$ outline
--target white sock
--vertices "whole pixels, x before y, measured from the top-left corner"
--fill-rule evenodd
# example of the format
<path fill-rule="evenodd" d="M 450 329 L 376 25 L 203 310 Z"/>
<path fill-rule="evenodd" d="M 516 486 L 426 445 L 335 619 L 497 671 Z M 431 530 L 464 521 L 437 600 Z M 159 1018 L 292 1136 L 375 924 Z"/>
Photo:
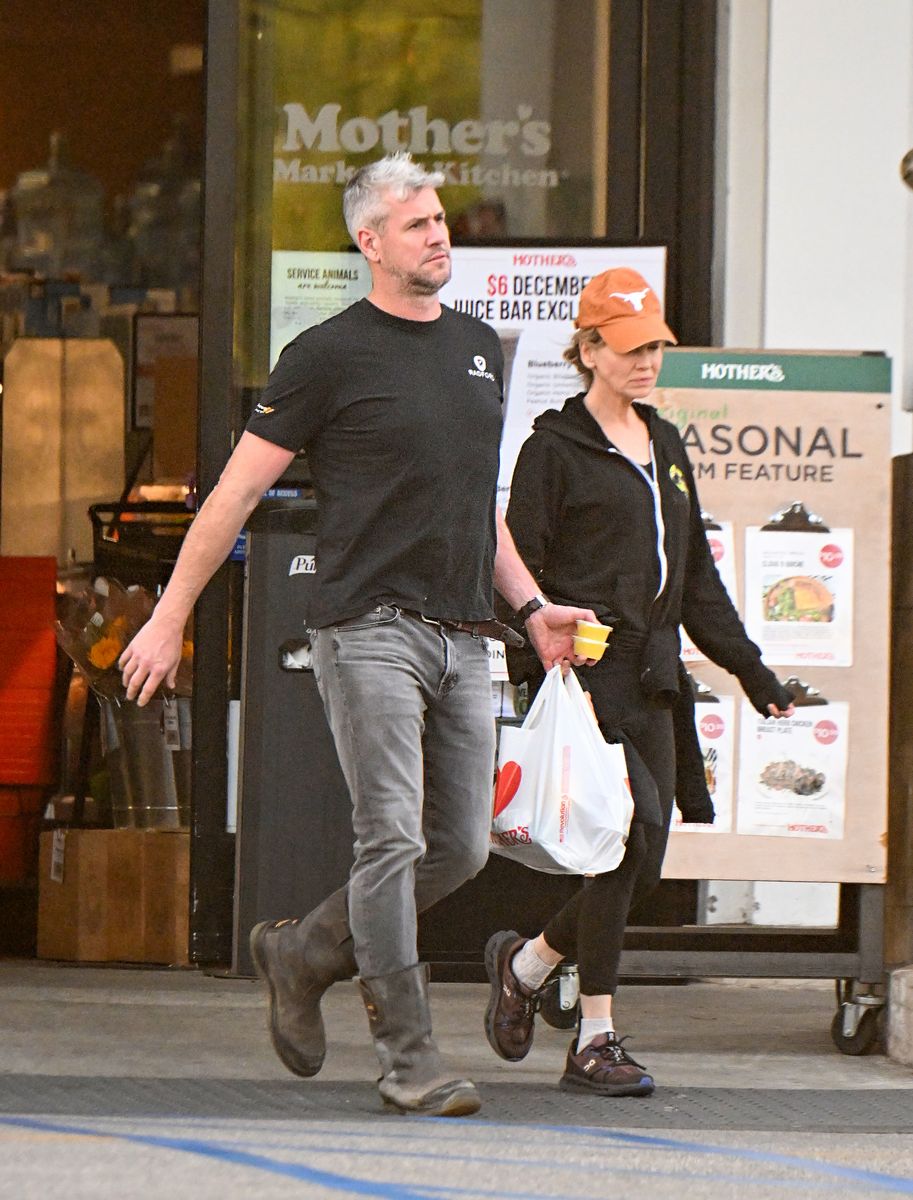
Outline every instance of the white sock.
<path fill-rule="evenodd" d="M 585 1019 L 581 1017 L 578 1041 L 575 1052 L 579 1054 L 588 1045 L 600 1034 L 614 1034 L 613 1018 L 607 1017 Z"/>
<path fill-rule="evenodd" d="M 554 968 L 554 964 L 549 964 L 542 960 L 536 952 L 532 941 L 527 941 L 514 956 L 511 962 L 511 969 L 518 980 L 528 991 L 537 991 Z"/>

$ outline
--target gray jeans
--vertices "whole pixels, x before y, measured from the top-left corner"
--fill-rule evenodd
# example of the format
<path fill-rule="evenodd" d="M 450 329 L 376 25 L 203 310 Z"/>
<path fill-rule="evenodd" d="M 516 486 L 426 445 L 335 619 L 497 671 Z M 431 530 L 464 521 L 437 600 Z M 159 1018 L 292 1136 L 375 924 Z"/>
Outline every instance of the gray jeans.
<path fill-rule="evenodd" d="M 426 623 L 384 604 L 336 626 L 319 629 L 313 639 L 315 675 L 352 800 L 355 858 L 349 881 L 348 911 L 360 975 L 370 979 L 414 965 L 417 960 L 417 912 L 422 912 L 479 872 L 487 860 L 493 776 L 495 729 L 491 703 L 491 680 L 484 643 L 470 634 Z"/>

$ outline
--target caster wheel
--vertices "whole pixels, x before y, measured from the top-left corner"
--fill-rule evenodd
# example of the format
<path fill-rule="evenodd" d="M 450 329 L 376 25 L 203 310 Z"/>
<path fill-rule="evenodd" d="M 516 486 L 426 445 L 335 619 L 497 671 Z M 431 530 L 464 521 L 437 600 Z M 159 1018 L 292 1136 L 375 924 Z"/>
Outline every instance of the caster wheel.
<path fill-rule="evenodd" d="M 553 1028 L 566 1030 L 575 1028 L 577 1024 L 578 1009 L 577 1005 L 569 1009 L 563 1009 L 560 1004 L 559 980 L 555 978 L 545 984 L 541 994 L 539 1011 L 543 1019 Z"/>
<path fill-rule="evenodd" d="M 840 1010 L 835 1014 L 831 1026 L 831 1036 L 836 1047 L 843 1055 L 860 1056 L 871 1053 L 880 1039 L 880 1009 L 870 1009 L 864 1012 L 855 1033 L 851 1036 L 846 1036 L 843 1030 L 843 1014 Z"/>

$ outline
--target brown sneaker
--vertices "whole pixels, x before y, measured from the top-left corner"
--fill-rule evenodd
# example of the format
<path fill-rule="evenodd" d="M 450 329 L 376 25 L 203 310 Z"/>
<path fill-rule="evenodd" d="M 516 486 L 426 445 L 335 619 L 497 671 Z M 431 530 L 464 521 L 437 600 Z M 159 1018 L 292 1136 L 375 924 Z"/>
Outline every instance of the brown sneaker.
<path fill-rule="evenodd" d="M 514 955 L 528 940 L 519 936 L 516 931 L 501 931 L 492 935 L 486 946 L 485 957 L 486 970 L 491 986 L 491 994 L 485 1016 L 485 1030 L 488 1041 L 497 1054 L 508 1061 L 520 1061 L 527 1055 L 532 1045 L 535 1014 L 539 1006 L 540 992 L 530 992 L 518 981 L 511 968 L 511 961 Z"/>
<path fill-rule="evenodd" d="M 626 1039 L 616 1040 L 615 1034 L 600 1034 L 577 1054 L 575 1051 L 576 1041 L 572 1043 L 567 1056 L 565 1072 L 559 1083 L 560 1090 L 588 1093 L 605 1096 L 646 1096 L 654 1092 L 654 1081 L 644 1068 L 628 1055 L 621 1043 Z"/>

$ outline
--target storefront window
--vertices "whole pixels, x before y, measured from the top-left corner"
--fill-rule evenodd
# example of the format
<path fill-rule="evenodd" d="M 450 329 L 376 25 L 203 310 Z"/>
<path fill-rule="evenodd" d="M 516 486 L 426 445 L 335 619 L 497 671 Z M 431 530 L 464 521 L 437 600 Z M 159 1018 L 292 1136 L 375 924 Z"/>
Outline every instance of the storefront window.
<path fill-rule="evenodd" d="M 285 269 L 288 253 L 344 252 L 350 243 L 340 213 L 341 187 L 356 167 L 399 148 L 447 176 L 441 191 L 455 242 L 497 238 L 585 238 L 603 233 L 605 220 L 608 0 L 440 0 L 434 6 L 412 0 L 389 0 L 382 7 L 368 0 L 248 0 L 246 11 L 246 210 L 245 272 L 273 273 L 270 304 L 264 307 L 259 289 L 241 280 L 239 313 L 242 355 L 254 383 L 292 331 L 296 314 L 277 311 L 286 301 L 275 283 L 276 268 Z M 272 347 L 263 309 L 271 315 Z"/>

